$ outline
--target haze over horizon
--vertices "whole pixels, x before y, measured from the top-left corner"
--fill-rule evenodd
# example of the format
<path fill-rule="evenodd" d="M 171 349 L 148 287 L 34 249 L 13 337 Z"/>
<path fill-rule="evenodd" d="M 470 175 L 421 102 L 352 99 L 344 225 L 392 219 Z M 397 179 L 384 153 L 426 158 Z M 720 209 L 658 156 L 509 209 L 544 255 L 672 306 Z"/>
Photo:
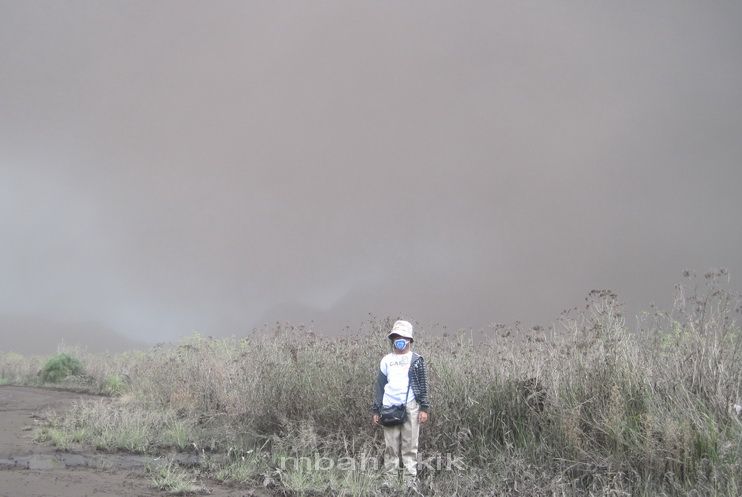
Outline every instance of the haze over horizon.
<path fill-rule="evenodd" d="M 571 2 L 296 2 L 187 1 L 27 2 L 0 0 L 0 349 L 42 350 L 66 334 L 97 348 L 173 340 L 197 330 L 205 335 L 240 335 L 271 321 L 313 322 L 316 329 L 333 334 L 368 319 L 369 313 L 461 328 L 482 328 L 493 322 L 549 323 L 596 287 L 616 290 L 631 316 L 654 303 L 667 307 L 683 270 L 729 269 L 732 286 L 742 287 L 742 194 L 742 4 L 663 1 L 636 4 Z"/>

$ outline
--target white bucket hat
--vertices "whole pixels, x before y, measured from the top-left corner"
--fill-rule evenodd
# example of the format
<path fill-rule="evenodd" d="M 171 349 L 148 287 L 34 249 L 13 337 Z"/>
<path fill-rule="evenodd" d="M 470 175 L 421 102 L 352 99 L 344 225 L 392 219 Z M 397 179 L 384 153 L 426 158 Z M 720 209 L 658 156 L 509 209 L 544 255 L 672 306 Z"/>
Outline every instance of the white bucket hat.
<path fill-rule="evenodd" d="M 411 323 L 407 321 L 403 320 L 397 320 L 394 324 L 391 331 L 387 336 L 389 338 L 393 335 L 398 335 L 405 338 L 414 339 L 413 334 L 413 327 Z"/>

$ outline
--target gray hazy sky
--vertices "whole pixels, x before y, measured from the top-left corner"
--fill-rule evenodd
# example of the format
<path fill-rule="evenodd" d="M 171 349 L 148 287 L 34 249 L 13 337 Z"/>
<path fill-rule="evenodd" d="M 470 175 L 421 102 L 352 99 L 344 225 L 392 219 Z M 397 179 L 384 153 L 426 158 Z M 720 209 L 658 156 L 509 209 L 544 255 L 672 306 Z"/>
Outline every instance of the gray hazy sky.
<path fill-rule="evenodd" d="M 316 322 L 317 329 L 331 331 L 366 320 L 369 312 L 467 328 L 508 321 L 548 322 L 596 288 L 612 288 L 635 311 L 668 302 L 683 269 L 729 268 L 733 283 L 742 279 L 742 10 L 740 2 L 557 2 L 362 2 L 0 1 L 0 333 L 54 341 L 76 323 L 146 341 L 167 340 L 199 330 L 205 334 L 239 334 L 268 321 Z"/>

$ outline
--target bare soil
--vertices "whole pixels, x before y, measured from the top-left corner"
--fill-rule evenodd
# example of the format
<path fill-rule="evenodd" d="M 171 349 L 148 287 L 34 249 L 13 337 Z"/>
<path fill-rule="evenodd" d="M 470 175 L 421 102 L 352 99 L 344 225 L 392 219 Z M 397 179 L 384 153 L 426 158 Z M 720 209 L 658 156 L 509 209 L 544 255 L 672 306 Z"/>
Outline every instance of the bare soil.
<path fill-rule="evenodd" d="M 47 445 L 35 443 L 33 439 L 34 428 L 39 425 L 39 416 L 49 408 L 59 412 L 67 408 L 72 402 L 93 396 L 72 392 L 28 387 L 0 386 L 0 497 L 110 497 L 130 496 L 165 497 L 167 493 L 153 489 L 145 473 L 147 458 L 142 456 L 113 455 L 97 453 L 93 450 L 86 452 L 60 452 Z M 220 497 L 257 497 L 265 495 L 262 489 L 233 488 L 209 481 L 203 481 L 209 495 Z"/>

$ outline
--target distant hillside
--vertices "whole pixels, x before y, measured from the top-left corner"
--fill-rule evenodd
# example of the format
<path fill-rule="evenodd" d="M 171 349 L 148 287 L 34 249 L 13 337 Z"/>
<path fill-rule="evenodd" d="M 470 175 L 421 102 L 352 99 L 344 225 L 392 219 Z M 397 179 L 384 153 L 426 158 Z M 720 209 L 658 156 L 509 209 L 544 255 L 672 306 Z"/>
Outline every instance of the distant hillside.
<path fill-rule="evenodd" d="M 41 317 L 16 315 L 0 315 L 0 351 L 7 352 L 11 351 L 26 354 L 47 354 L 56 352 L 59 344 L 76 345 L 84 348 L 92 352 L 117 352 L 137 348 L 146 348 L 147 344 L 132 340 L 113 331 L 98 323 L 88 322 L 75 323 L 71 322 L 61 322 Z"/>

